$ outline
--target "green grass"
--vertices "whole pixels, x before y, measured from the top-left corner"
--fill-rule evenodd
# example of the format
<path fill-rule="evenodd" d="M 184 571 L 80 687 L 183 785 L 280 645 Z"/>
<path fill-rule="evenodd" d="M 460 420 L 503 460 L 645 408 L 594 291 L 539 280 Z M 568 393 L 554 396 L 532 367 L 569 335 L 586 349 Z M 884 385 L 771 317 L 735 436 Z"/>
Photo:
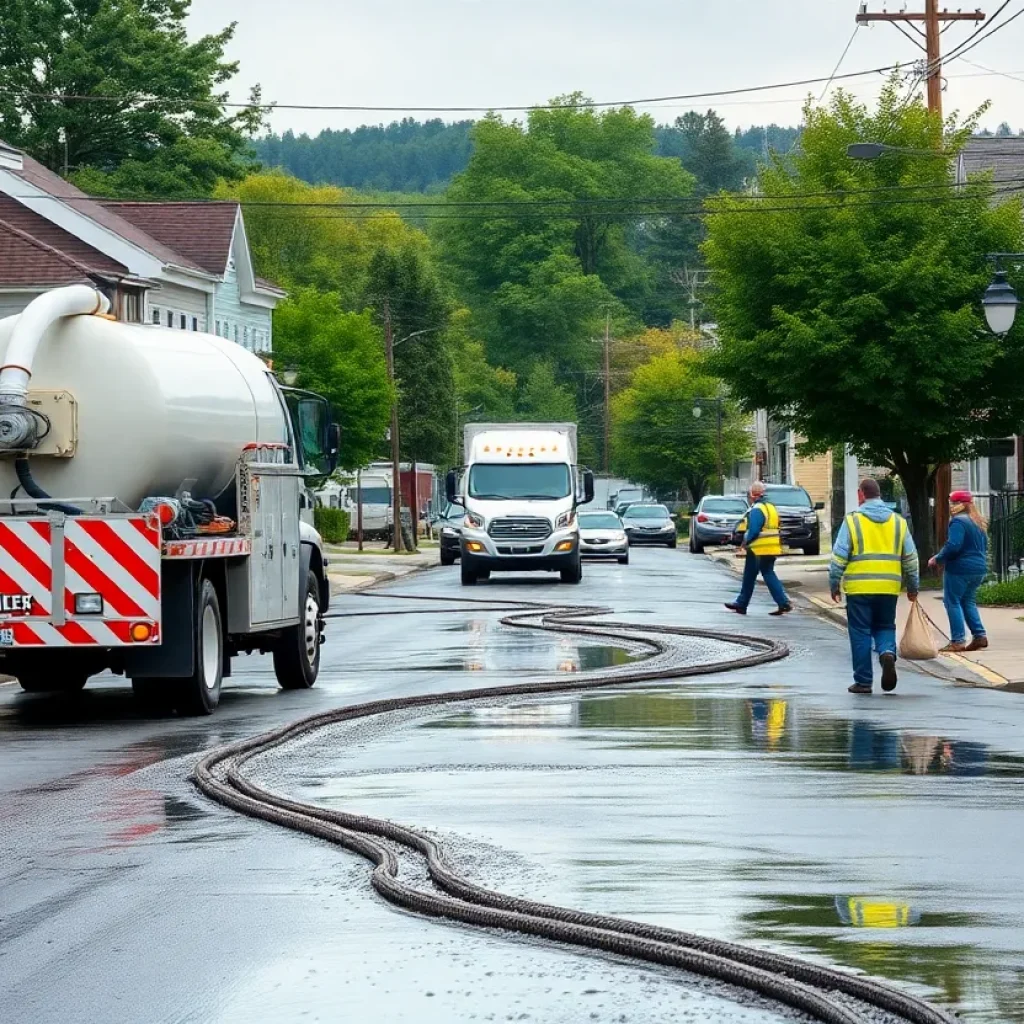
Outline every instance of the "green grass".
<path fill-rule="evenodd" d="M 1024 576 L 1005 582 L 996 582 L 984 584 L 977 592 L 977 603 L 982 606 L 995 607 L 1001 607 L 1024 606 Z"/>

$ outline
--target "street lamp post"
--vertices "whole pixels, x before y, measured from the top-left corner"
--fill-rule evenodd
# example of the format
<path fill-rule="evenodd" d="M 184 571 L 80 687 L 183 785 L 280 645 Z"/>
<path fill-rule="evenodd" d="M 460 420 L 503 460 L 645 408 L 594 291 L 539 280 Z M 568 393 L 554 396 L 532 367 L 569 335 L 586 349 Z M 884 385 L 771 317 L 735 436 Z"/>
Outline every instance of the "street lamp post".
<path fill-rule="evenodd" d="M 724 493 L 723 436 L 723 400 L 720 396 L 716 398 L 695 398 L 692 412 L 695 419 L 699 420 L 703 413 L 700 402 L 714 403 L 716 407 L 717 427 L 717 480 L 719 493 Z"/>

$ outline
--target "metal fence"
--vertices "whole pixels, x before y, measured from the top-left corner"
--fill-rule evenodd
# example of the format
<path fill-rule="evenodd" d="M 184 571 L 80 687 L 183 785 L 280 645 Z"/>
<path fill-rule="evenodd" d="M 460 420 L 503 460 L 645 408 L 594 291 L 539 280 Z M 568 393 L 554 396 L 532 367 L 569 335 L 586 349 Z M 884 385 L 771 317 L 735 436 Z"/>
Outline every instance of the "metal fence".
<path fill-rule="evenodd" d="M 993 570 L 1001 581 L 1016 578 L 1024 573 L 1024 491 L 1004 491 L 993 493 L 990 500 L 990 534 Z"/>

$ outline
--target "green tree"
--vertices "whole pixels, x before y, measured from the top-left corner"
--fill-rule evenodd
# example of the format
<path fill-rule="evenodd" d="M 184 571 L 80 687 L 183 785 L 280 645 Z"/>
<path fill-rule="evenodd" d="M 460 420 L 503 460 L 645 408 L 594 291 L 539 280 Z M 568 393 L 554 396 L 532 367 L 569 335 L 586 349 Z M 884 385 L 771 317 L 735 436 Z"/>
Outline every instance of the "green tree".
<path fill-rule="evenodd" d="M 733 402 L 724 399 L 721 382 L 707 373 L 696 350 L 674 349 L 661 353 L 635 372 L 631 385 L 614 397 L 612 404 L 612 463 L 617 473 L 660 492 L 674 492 L 685 487 L 696 502 L 715 479 L 718 463 L 717 411 L 714 404 L 696 399 L 722 398 L 722 450 L 723 472 L 727 472 L 734 461 L 750 456 L 750 441 L 743 416 Z M 694 416 L 694 408 L 701 409 L 701 416 Z"/>
<path fill-rule="evenodd" d="M 537 361 L 525 378 L 519 400 L 519 420 L 542 422 L 577 422 L 577 404 L 572 390 L 557 383 L 554 368 L 550 361 Z"/>
<path fill-rule="evenodd" d="M 415 243 L 396 248 L 381 247 L 372 256 L 369 267 L 365 303 L 372 308 L 379 323 L 386 324 L 389 320 L 395 347 L 394 363 L 399 402 L 400 443 L 403 456 L 410 460 L 447 464 L 455 460 L 456 440 L 453 418 L 456 402 L 454 362 L 447 337 L 453 308 L 424 249 Z"/>
<path fill-rule="evenodd" d="M 483 343 L 472 334 L 472 315 L 467 308 L 461 307 L 453 313 L 449 337 L 454 365 L 454 371 L 458 408 L 456 419 L 459 429 L 464 421 L 478 421 L 506 422 L 514 419 L 517 389 L 517 377 L 515 372 L 488 364 Z"/>
<path fill-rule="evenodd" d="M 52 170 L 73 172 L 86 188 L 109 194 L 184 196 L 209 195 L 218 179 L 241 177 L 247 163 L 248 138 L 263 122 L 258 109 L 226 115 L 221 87 L 237 73 L 238 63 L 224 60 L 224 49 L 233 37 L 234 25 L 190 43 L 185 32 L 191 0 L 5 0 L 0 38 L 0 137 L 25 149 Z M 113 97 L 117 99 L 79 100 L 80 96 Z"/>
<path fill-rule="evenodd" d="M 341 428 L 340 465 L 353 470 L 370 462 L 378 453 L 389 421 L 391 391 L 387 377 L 380 329 L 374 323 L 370 312 L 355 313 L 343 311 L 338 293 L 320 292 L 312 288 L 301 288 L 279 306 L 274 313 L 274 361 L 283 366 L 294 366 L 299 370 L 298 386 L 320 393 L 332 402 L 336 419 Z"/>
<path fill-rule="evenodd" d="M 1018 329 L 1003 339 L 986 331 L 979 302 L 992 274 L 985 253 L 1022 249 L 1021 209 L 1018 201 L 993 202 L 993 189 L 986 180 L 953 190 L 946 160 L 896 155 L 869 163 L 849 160 L 845 147 L 858 140 L 882 140 L 894 146 L 959 150 L 976 122 L 942 124 L 917 101 L 904 105 L 895 77 L 886 85 L 874 114 L 840 91 L 825 108 L 807 107 L 801 147 L 787 167 L 778 164 L 761 175 L 763 202 L 760 210 L 733 200 L 714 200 L 704 250 L 713 274 L 720 342 L 712 364 L 746 409 L 765 408 L 784 414 L 812 454 L 850 443 L 866 462 L 887 467 L 901 478 L 911 507 L 915 538 L 925 559 L 934 551 L 928 498 L 936 465 L 971 457 L 981 439 L 1016 432 L 1024 418 L 1024 332 Z"/>

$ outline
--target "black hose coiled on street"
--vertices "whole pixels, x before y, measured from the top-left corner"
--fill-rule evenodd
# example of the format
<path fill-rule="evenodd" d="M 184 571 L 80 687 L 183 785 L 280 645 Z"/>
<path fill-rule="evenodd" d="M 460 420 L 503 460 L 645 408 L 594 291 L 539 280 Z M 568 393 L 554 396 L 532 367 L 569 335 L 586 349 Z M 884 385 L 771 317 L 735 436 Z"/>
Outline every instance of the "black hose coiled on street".
<path fill-rule="evenodd" d="M 364 596 L 462 604 L 468 610 L 511 611 L 500 620 L 503 625 L 639 642 L 661 654 L 671 648 L 657 638 L 637 638 L 636 633 L 693 637 L 731 642 L 751 653 L 716 663 L 678 666 L 627 665 L 590 679 L 557 679 L 375 701 L 316 714 L 268 732 L 218 748 L 205 756 L 192 773 L 193 782 L 208 797 L 239 812 L 333 842 L 362 856 L 375 865 L 370 883 L 385 900 L 416 912 L 484 927 L 501 928 L 681 969 L 748 990 L 808 1014 L 827 1024 L 863 1024 L 872 1019 L 856 1006 L 833 998 L 837 992 L 912 1024 L 948 1024 L 956 1018 L 941 1009 L 882 982 L 769 951 L 614 917 L 586 913 L 499 893 L 474 884 L 454 869 L 436 842 L 423 832 L 381 819 L 326 809 L 269 792 L 241 773 L 246 761 L 325 726 L 398 711 L 509 696 L 540 695 L 711 673 L 762 664 L 788 656 L 785 644 L 762 638 L 697 629 L 616 622 L 587 623 L 581 620 L 609 610 L 585 606 L 555 606 L 524 602 L 485 601 L 379 593 Z M 429 876 L 440 892 L 423 891 L 400 880 L 398 857 L 381 839 L 398 844 L 424 858 Z M 451 608 L 424 610 L 451 614 Z"/>
<path fill-rule="evenodd" d="M 71 505 L 50 501 L 51 497 L 35 480 L 32 474 L 27 455 L 18 455 L 15 460 L 15 470 L 21 488 L 33 499 L 46 500 L 45 504 L 40 503 L 39 508 L 45 511 L 58 511 L 68 515 L 76 516 L 83 514 L 81 509 Z"/>

